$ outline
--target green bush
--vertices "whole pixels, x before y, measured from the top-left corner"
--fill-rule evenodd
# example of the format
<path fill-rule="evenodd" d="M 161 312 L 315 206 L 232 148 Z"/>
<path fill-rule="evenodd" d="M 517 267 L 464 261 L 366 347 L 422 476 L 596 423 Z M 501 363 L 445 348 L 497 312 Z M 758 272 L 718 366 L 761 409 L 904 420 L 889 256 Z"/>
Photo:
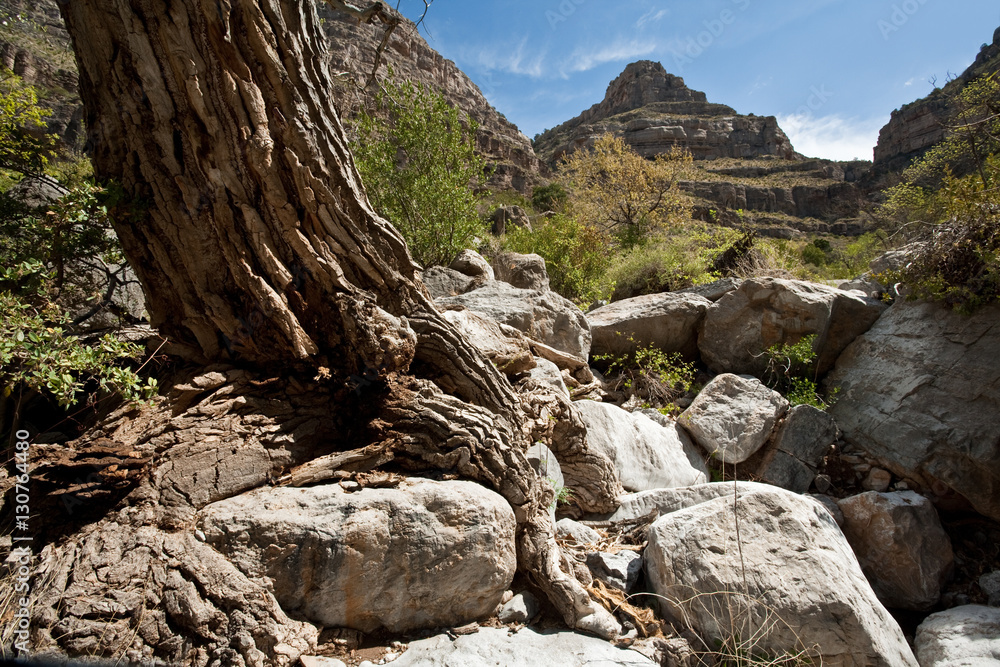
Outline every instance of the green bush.
<path fill-rule="evenodd" d="M 420 85 L 386 82 L 370 109 L 361 111 L 353 123 L 355 138 L 352 150 L 371 203 L 379 214 L 388 219 L 403 235 L 415 260 L 425 266 L 448 265 L 461 250 L 476 246 L 476 239 L 484 237 L 489 228 L 478 214 L 476 192 L 485 181 L 485 162 L 475 151 L 475 123 L 446 102 L 443 96 Z"/>
<path fill-rule="evenodd" d="M 766 384 L 771 388 L 784 394 L 791 405 L 807 404 L 825 411 L 831 404 L 821 396 L 817 384 L 815 363 L 817 355 L 814 349 L 816 334 L 805 336 L 793 344 L 778 344 L 770 347 L 765 351 L 768 361 Z"/>
<path fill-rule="evenodd" d="M 536 253 L 545 259 L 551 289 L 580 305 L 608 296 L 605 274 L 611 262 L 610 252 L 607 239 L 594 229 L 583 224 L 578 219 L 562 214 L 556 214 L 537 220 L 532 229 L 516 228 L 509 230 L 503 241 L 504 249 L 520 253 Z"/>
<path fill-rule="evenodd" d="M 597 364 L 603 367 L 609 377 L 612 391 L 624 390 L 629 397 L 638 397 L 646 406 L 675 412 L 673 402 L 691 390 L 695 376 L 695 368 L 693 363 L 685 361 L 679 353 L 667 353 L 653 345 L 638 348 L 635 352 L 621 355 L 595 355 L 594 359 Z M 630 336 L 629 341 L 634 344 L 634 340 Z"/>
<path fill-rule="evenodd" d="M 823 250 L 815 245 L 810 244 L 805 246 L 802 250 L 802 258 L 806 263 L 811 264 L 817 267 L 823 267 L 827 262 L 827 255 Z"/>
<path fill-rule="evenodd" d="M 970 83 L 951 100 L 955 115 L 946 125 L 950 135 L 904 171 L 902 184 L 886 191 L 886 201 L 879 211 L 883 221 L 894 231 L 899 242 L 920 241 L 907 265 L 882 277 L 884 281 L 905 283 L 910 297 L 943 301 L 964 313 L 1000 298 L 1000 122 L 1000 84 L 994 74 Z"/>
<path fill-rule="evenodd" d="M 656 236 L 647 243 L 621 253 L 612 263 L 607 275 L 608 284 L 614 285 L 613 299 L 617 300 L 647 294 L 681 289 L 697 284 L 710 282 L 720 277 L 713 266 L 714 259 L 730 244 L 738 233 L 730 229 L 691 224 L 676 233 Z"/>
<path fill-rule="evenodd" d="M 557 182 L 551 184 L 534 188 L 532 195 L 532 205 L 537 212 L 561 212 L 565 209 L 569 196 L 564 186 Z"/>
<path fill-rule="evenodd" d="M 87 282 L 75 280 L 71 267 L 85 261 L 118 264 L 124 262 L 105 207 L 100 201 L 102 190 L 79 177 L 90 170 L 80 163 L 54 162 L 51 137 L 37 135 L 37 125 L 47 112 L 37 107 L 37 95 L 15 77 L 3 77 L 0 92 L 0 166 L 4 171 L 6 186 L 0 194 L 0 384 L 4 400 L 20 390 L 47 392 L 63 407 L 75 403 L 87 382 L 94 381 L 101 389 L 118 392 L 128 399 L 149 397 L 156 391 L 156 380 L 145 381 L 127 367 L 119 364 L 120 359 L 142 357 L 142 349 L 109 336 L 85 343 L 74 332 L 64 308 L 67 301 L 86 297 Z M 38 177 L 43 170 L 56 171 L 53 166 L 74 177 L 75 185 L 56 205 L 36 210 L 11 195 L 8 188 L 24 176 Z"/>

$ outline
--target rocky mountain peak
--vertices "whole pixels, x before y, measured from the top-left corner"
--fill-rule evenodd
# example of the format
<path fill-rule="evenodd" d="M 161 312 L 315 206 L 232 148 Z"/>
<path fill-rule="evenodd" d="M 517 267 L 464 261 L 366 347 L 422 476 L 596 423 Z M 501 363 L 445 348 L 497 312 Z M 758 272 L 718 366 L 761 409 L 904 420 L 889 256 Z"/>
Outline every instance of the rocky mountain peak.
<path fill-rule="evenodd" d="M 590 110 L 594 113 L 591 120 L 610 116 L 659 102 L 707 102 L 706 95 L 702 92 L 689 89 L 682 78 L 668 73 L 661 63 L 645 60 L 630 63 L 619 76 L 609 84 L 604 100 Z"/>
<path fill-rule="evenodd" d="M 534 144 L 536 154 L 543 160 L 552 163 L 573 150 L 591 145 L 601 134 L 610 133 L 621 135 L 629 145 L 641 155 L 651 157 L 677 146 L 687 148 L 696 159 L 712 159 L 721 157 L 746 158 L 761 156 L 792 157 L 796 156 L 790 142 L 773 117 L 742 116 L 729 106 L 708 102 L 705 93 L 688 88 L 682 78 L 668 73 L 661 63 L 644 60 L 629 64 L 609 85 L 604 99 L 576 117 L 536 137 Z"/>

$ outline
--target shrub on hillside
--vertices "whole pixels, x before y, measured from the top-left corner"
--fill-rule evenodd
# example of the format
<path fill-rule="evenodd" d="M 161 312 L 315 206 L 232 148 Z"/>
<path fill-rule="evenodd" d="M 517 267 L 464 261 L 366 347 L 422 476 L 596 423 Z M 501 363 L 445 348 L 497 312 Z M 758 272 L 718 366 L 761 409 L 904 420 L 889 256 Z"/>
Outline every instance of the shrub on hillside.
<path fill-rule="evenodd" d="M 713 258 L 732 242 L 737 232 L 725 228 L 691 225 L 682 232 L 658 235 L 645 244 L 623 252 L 610 266 L 607 276 L 607 283 L 614 285 L 613 301 L 653 293 L 678 290 L 697 284 L 711 282 L 719 277 L 712 264 Z"/>
<path fill-rule="evenodd" d="M 446 102 L 443 96 L 420 85 L 387 82 L 375 97 L 372 108 L 361 111 L 354 122 L 355 139 L 352 150 L 371 203 L 379 214 L 388 219 L 403 235 L 415 260 L 425 266 L 449 264 L 460 251 L 476 245 L 475 239 L 486 236 L 488 225 L 478 216 L 476 191 L 485 183 L 485 162 L 475 151 L 475 123 Z"/>
<path fill-rule="evenodd" d="M 77 336 L 66 310 L 68 303 L 100 302 L 104 296 L 85 293 L 92 283 L 83 267 L 124 263 L 103 201 L 103 189 L 75 177 L 89 170 L 78 162 L 61 165 L 63 173 L 74 177 L 75 185 L 55 204 L 41 206 L 13 193 L 11 187 L 27 176 L 37 178 L 51 169 L 53 138 L 38 134 L 45 111 L 37 107 L 37 98 L 32 89 L 8 73 L 0 89 L 0 171 L 4 185 L 0 190 L 0 385 L 3 402 L 22 393 L 41 392 L 53 397 L 62 407 L 73 404 L 91 380 L 102 389 L 119 392 L 127 398 L 150 397 L 156 390 L 155 380 L 143 381 L 136 373 L 118 363 L 120 359 L 144 356 L 140 346 L 122 342 L 110 335 L 88 342 Z"/>
<path fill-rule="evenodd" d="M 513 252 L 538 254 L 545 259 L 551 289 L 578 304 L 586 304 L 600 298 L 606 298 L 608 290 L 606 285 L 605 274 L 611 262 L 607 239 L 596 230 L 583 224 L 576 218 L 561 214 L 555 214 L 538 220 L 531 228 L 514 228 L 507 233 L 503 243 L 505 249 Z"/>
<path fill-rule="evenodd" d="M 621 138 L 608 134 L 598 139 L 591 150 L 579 150 L 567 156 L 560 168 L 560 177 L 567 185 L 570 196 L 571 211 L 587 224 L 614 239 L 618 246 L 626 249 L 645 242 L 651 235 L 689 222 L 691 216 L 687 197 L 681 193 L 678 182 L 691 166 L 692 158 L 688 152 L 677 147 L 649 161 L 635 153 Z"/>
<path fill-rule="evenodd" d="M 966 312 L 1000 298 L 1000 143 L 1000 82 L 992 75 L 968 84 L 952 101 L 956 111 L 948 126 L 950 135 L 904 172 L 902 183 L 886 192 L 886 201 L 880 212 L 884 221 L 896 232 L 898 242 L 921 241 L 913 257 L 905 266 L 882 277 L 883 282 L 905 284 L 910 297 L 940 300 Z"/>

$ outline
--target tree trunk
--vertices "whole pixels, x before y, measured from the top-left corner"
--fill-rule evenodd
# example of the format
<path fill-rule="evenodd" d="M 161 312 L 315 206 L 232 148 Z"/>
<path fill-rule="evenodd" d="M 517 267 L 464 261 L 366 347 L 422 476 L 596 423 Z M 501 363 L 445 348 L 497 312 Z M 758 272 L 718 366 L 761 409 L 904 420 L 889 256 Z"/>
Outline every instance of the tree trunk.
<path fill-rule="evenodd" d="M 145 290 L 152 323 L 174 343 L 172 350 L 202 364 L 223 361 L 278 373 L 282 369 L 329 377 L 331 387 L 367 381 L 386 388 L 383 441 L 401 443 L 400 452 L 412 462 L 452 469 L 492 486 L 514 506 L 519 524 L 519 566 L 533 577 L 572 626 L 607 635 L 617 627 L 604 611 L 593 604 L 582 585 L 559 569 L 560 555 L 546 507 L 549 495 L 527 464 L 518 401 L 508 381 L 437 312 L 416 277 L 416 269 L 398 232 L 372 211 L 364 194 L 331 98 L 316 10 L 310 0 L 61 0 L 61 9 L 76 50 L 96 175 L 119 182 L 123 201 L 115 212 L 115 228 Z M 198 510 L 200 502 L 164 486 L 140 497 L 162 505 L 165 497 Z M 172 511 L 133 514 L 156 518 L 156 530 L 182 528 L 185 514 Z M 406 374 L 415 358 L 451 395 Z M 253 480 L 234 480 L 225 494 L 268 482 L 259 470 Z M 225 457 L 199 451 L 200 459 L 221 466 Z M 169 471 L 148 476 L 154 486 L 171 477 Z M 310 459 L 298 451 L 296 462 Z"/>

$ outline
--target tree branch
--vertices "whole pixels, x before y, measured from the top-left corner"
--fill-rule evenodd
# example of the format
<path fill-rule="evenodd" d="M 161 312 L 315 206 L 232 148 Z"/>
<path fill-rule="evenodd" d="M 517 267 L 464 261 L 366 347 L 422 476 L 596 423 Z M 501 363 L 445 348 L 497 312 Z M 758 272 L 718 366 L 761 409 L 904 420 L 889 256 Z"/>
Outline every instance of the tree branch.
<path fill-rule="evenodd" d="M 377 0 L 366 8 L 362 9 L 352 4 L 338 0 L 326 0 L 329 5 L 335 9 L 346 13 L 364 24 L 371 24 L 378 20 L 386 26 L 386 30 L 376 51 L 374 64 L 365 86 L 369 86 L 374 81 L 381 62 L 383 53 L 393 32 L 401 24 L 401 18 L 399 14 L 394 14 L 390 8 L 381 0 Z M 430 2 L 425 1 L 425 15 Z M 420 20 L 423 21 L 423 15 Z"/>

